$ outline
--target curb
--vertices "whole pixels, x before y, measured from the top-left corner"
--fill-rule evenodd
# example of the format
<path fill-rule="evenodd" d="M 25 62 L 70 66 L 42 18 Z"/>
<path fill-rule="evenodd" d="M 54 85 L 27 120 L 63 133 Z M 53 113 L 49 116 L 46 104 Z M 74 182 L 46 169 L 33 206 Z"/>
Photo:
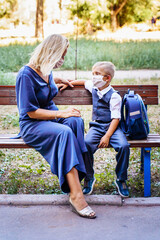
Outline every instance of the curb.
<path fill-rule="evenodd" d="M 68 205 L 69 203 L 68 199 L 68 195 L 61 194 L 57 195 L 37 195 L 39 194 L 34 195 L 30 194 L 11 195 L 7 194 L 0 194 L 0 206 L 9 206 L 36 205 Z M 118 195 L 91 195 L 85 197 L 88 204 L 93 205 L 104 205 L 125 206 L 160 206 L 160 197 L 139 198 L 131 198 L 123 199 Z"/>
<path fill-rule="evenodd" d="M 160 197 L 147 197 L 149 198 L 145 197 L 147 198 L 132 198 L 124 199 L 123 204 L 123 206 L 160 206 Z"/>
<path fill-rule="evenodd" d="M 22 194 L 18 195 L 0 194 L 0 206 L 3 205 L 68 205 L 69 203 L 68 199 L 69 199 L 68 195 L 63 194 L 55 195 L 41 195 L 35 194 L 37 195 L 27 194 Z M 120 206 L 122 205 L 122 201 L 120 196 L 104 195 L 90 195 L 92 196 L 87 196 L 85 197 L 87 202 L 90 204 L 95 205 L 116 205 Z"/>

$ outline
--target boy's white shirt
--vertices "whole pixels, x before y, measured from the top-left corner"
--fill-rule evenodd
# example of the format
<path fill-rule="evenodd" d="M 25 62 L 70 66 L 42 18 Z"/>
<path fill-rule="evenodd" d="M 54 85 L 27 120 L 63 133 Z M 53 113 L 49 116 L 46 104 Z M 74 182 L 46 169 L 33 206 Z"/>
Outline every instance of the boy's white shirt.
<path fill-rule="evenodd" d="M 120 95 L 116 92 L 112 94 L 110 102 L 111 119 L 115 118 L 117 119 L 121 119 L 121 106 L 122 100 Z M 112 89 L 111 85 L 110 85 L 106 88 L 101 91 L 96 87 L 93 86 L 93 84 L 92 80 L 89 80 L 85 81 L 85 88 L 92 93 L 92 88 L 97 89 L 97 94 L 100 100 L 102 98 L 104 94 L 105 94 L 111 89 Z"/>

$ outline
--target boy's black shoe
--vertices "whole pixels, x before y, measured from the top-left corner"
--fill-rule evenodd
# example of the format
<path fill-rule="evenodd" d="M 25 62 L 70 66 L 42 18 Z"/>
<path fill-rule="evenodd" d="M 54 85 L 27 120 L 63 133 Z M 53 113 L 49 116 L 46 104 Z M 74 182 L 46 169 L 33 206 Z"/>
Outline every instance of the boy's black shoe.
<path fill-rule="evenodd" d="M 129 197 L 129 191 L 127 185 L 125 181 L 121 181 L 117 179 L 115 182 L 115 184 L 118 190 L 118 192 L 121 196 L 125 198 Z"/>
<path fill-rule="evenodd" d="M 90 195 L 92 193 L 93 189 L 96 179 L 94 178 L 88 181 L 83 180 L 85 181 L 84 182 L 83 194 L 88 195 Z"/>

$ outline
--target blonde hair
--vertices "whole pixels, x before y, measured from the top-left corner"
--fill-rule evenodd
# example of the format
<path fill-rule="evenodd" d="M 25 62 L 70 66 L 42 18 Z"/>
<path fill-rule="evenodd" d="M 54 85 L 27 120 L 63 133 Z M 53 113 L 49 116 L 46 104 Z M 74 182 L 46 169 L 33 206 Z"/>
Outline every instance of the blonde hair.
<path fill-rule="evenodd" d="M 103 70 L 113 78 L 115 73 L 115 66 L 112 62 L 102 61 L 103 62 L 98 62 L 93 65 L 92 70 L 92 71 L 97 67 L 103 68 Z"/>
<path fill-rule="evenodd" d="M 60 60 L 63 54 L 69 45 L 69 43 L 68 39 L 61 35 L 57 34 L 52 34 L 42 41 L 35 49 L 30 58 L 29 63 L 33 65 L 35 69 L 37 69 L 42 72 L 42 73 L 44 76 L 49 75 L 52 70 L 57 62 Z"/>

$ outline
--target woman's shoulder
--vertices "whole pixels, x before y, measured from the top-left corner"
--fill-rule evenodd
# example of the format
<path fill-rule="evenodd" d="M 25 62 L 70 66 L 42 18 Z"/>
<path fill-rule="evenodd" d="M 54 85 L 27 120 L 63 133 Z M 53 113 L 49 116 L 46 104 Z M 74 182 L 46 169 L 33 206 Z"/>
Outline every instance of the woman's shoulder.
<path fill-rule="evenodd" d="M 33 74 L 31 70 L 32 70 L 29 66 L 25 65 L 19 70 L 18 75 L 32 75 Z"/>
<path fill-rule="evenodd" d="M 19 71 L 16 78 L 16 85 L 18 85 L 22 83 L 26 84 L 27 83 L 31 83 L 29 84 L 35 85 L 34 75 L 31 70 L 27 65 L 26 65 L 22 67 Z"/>
<path fill-rule="evenodd" d="M 24 65 L 19 71 L 17 75 L 17 79 L 20 79 L 18 78 L 23 79 L 29 79 L 34 82 L 38 81 L 37 80 L 37 75 L 35 71 L 27 65 Z"/>
<path fill-rule="evenodd" d="M 20 78 L 21 78 L 26 75 L 29 75 L 30 73 L 27 67 L 25 66 L 27 65 L 23 66 L 18 72 L 17 75 L 17 79 Z"/>

